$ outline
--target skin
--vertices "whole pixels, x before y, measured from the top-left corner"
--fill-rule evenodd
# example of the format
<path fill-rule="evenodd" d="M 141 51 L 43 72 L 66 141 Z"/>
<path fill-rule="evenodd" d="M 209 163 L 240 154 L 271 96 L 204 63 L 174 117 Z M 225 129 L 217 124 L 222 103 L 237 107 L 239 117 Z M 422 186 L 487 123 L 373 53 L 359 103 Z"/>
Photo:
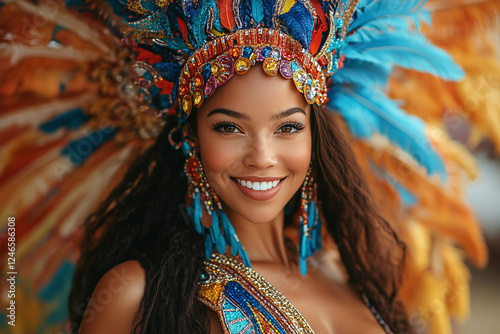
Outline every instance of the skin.
<path fill-rule="evenodd" d="M 311 151 L 310 106 L 296 89 L 292 81 L 266 75 L 257 65 L 244 75 L 237 75 L 217 90 L 216 94 L 206 101 L 197 114 L 197 133 L 202 163 L 209 182 L 222 200 L 224 209 L 251 259 L 266 261 L 286 261 L 283 231 L 284 218 L 283 209 L 287 203 L 302 185 L 310 163 Z M 235 178 L 248 179 L 253 177 L 268 177 L 282 181 L 278 193 L 270 199 L 262 201 L 249 198 L 241 191 Z M 224 114 L 229 109 L 232 113 Z"/>
<path fill-rule="evenodd" d="M 302 276 L 297 265 L 289 260 L 285 246 L 284 227 L 284 207 L 301 186 L 310 164 L 311 148 L 310 107 L 291 81 L 277 76 L 268 76 L 256 64 L 246 75 L 237 75 L 218 89 L 203 105 L 197 113 L 197 134 L 191 134 L 195 139 L 208 180 L 222 201 L 224 209 L 250 259 L 253 269 L 263 276 L 295 306 L 316 333 L 379 334 L 384 332 L 374 317 L 347 282 L 341 261 L 330 253 L 322 252 L 309 267 L 307 277 Z M 141 301 L 146 283 L 144 271 L 137 261 L 127 261 L 115 267 L 105 274 L 97 286 L 91 298 L 92 307 L 86 308 L 80 333 L 129 333 Z M 273 197 L 265 200 L 257 200 L 246 195 L 234 180 L 254 177 L 269 177 L 282 180 L 279 190 Z M 207 312 L 210 323 L 210 333 L 224 333 L 217 315 L 207 308 Z M 116 272 L 126 273 L 120 281 L 116 282 Z M 118 283 L 126 285 L 126 289 L 116 288 Z"/>

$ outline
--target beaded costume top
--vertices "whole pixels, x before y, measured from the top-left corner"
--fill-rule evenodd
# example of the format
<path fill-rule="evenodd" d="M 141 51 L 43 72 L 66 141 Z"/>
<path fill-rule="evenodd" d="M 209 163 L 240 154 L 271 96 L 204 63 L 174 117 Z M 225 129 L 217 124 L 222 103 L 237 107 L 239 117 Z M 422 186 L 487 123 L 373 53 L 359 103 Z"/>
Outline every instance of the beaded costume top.
<path fill-rule="evenodd" d="M 242 333 L 315 333 L 297 309 L 276 289 L 262 276 L 250 268 L 236 261 L 219 254 L 214 254 L 210 262 L 205 262 L 206 273 L 200 283 L 199 300 L 218 314 L 225 334 Z M 365 297 L 363 299 L 387 334 L 391 332 L 376 310 Z"/>

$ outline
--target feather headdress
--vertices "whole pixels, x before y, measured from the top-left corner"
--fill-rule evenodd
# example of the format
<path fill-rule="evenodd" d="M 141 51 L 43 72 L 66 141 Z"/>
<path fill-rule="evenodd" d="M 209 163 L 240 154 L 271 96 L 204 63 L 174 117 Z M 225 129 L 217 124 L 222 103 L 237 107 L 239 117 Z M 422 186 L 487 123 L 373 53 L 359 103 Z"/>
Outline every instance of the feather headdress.
<path fill-rule="evenodd" d="M 0 0 L 0 114 L 0 214 L 2 229 L 6 232 L 8 217 L 16 218 L 17 303 L 22 304 L 18 318 L 31 318 L 12 332 L 57 331 L 66 317 L 65 305 L 80 240 L 82 220 L 103 200 L 123 174 L 124 169 L 137 154 L 149 146 L 164 125 L 161 115 L 180 111 L 180 78 L 190 57 L 207 43 L 244 29 L 273 28 L 292 37 L 317 62 L 328 79 L 327 104 L 346 125 L 346 134 L 383 210 L 396 218 L 405 234 L 409 252 L 402 297 L 410 311 L 418 313 L 434 333 L 450 333 L 449 316 L 467 314 L 467 271 L 463 263 L 464 255 L 480 266 L 486 262 L 486 250 L 476 221 L 463 201 L 464 175 L 475 176 L 475 164 L 469 154 L 446 134 L 443 119 L 446 113 L 465 113 L 474 124 L 475 133 L 490 136 L 499 148 L 500 103 L 497 94 L 474 95 L 474 103 L 469 103 L 471 88 L 480 83 L 487 92 L 500 73 L 497 50 L 491 46 L 488 35 L 463 29 L 464 20 L 485 32 L 494 27 L 494 14 L 500 9 L 496 1 L 486 1 L 476 4 L 458 1 L 451 8 L 446 1 L 431 1 L 426 8 L 424 1 L 410 0 L 346 1 L 296 0 L 118 1 L 89 0 L 58 2 L 53 6 L 46 2 Z M 4 232 L 0 237 L 2 259 L 7 256 L 8 236 Z M 431 316 L 427 311 L 437 299 L 444 312 Z M 429 29 L 431 18 L 438 30 Z M 462 37 L 450 38 L 450 30 Z"/>

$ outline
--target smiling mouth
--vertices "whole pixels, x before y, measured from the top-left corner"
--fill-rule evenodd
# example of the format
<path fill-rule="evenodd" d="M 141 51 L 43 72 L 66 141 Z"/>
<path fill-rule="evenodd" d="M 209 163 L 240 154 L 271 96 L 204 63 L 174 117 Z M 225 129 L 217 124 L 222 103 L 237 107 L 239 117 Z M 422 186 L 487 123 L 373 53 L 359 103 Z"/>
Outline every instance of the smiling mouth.
<path fill-rule="evenodd" d="M 243 187 L 257 191 L 266 191 L 274 188 L 278 186 L 285 178 L 273 180 L 274 181 L 263 181 L 265 182 L 252 181 L 241 179 L 231 177 L 231 179 L 239 184 Z"/>

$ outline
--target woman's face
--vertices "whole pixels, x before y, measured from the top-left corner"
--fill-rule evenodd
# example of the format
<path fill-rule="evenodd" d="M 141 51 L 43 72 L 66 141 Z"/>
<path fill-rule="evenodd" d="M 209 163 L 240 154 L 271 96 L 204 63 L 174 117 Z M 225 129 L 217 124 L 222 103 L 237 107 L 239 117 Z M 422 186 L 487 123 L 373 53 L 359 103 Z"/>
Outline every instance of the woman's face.
<path fill-rule="evenodd" d="M 235 74 L 233 78 L 217 89 L 216 93 L 205 102 L 197 113 L 197 133 L 202 163 L 209 182 L 221 199 L 225 210 L 231 220 L 240 217 L 254 223 L 267 223 L 277 217 L 302 184 L 310 164 L 311 154 L 310 106 L 296 89 L 292 80 L 287 80 L 278 76 L 267 76 L 257 64 L 244 75 Z"/>

